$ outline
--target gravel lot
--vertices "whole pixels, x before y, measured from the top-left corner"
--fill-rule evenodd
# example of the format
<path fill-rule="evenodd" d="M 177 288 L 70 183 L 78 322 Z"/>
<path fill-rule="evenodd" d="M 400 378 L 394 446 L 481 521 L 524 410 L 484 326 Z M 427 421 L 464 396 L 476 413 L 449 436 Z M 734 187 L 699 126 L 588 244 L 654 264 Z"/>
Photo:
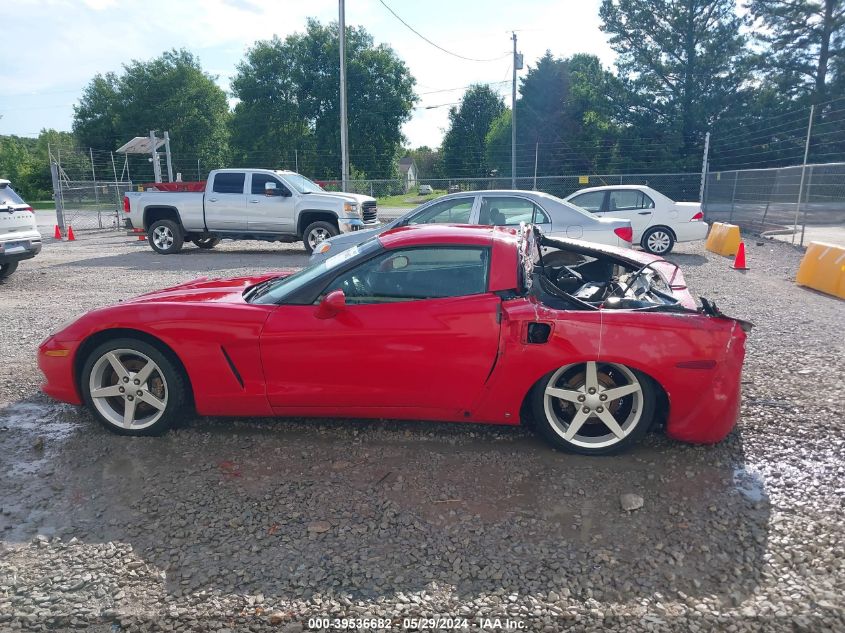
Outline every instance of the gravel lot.
<path fill-rule="evenodd" d="M 205 274 L 228 275 L 304 265 L 302 246 L 225 242 L 211 253 L 190 247 L 178 256 L 159 257 L 144 244 L 109 233 L 84 236 L 74 244 L 46 241 L 44 250 L 0 287 L 0 629 L 254 631 L 308 631 L 310 617 L 389 618 L 392 630 L 403 630 L 404 618 L 447 616 L 478 629 L 548 631 L 568 630 L 787 631 L 845 630 L 845 473 L 843 301 L 796 287 L 791 281 L 802 253 L 783 243 L 747 244 L 751 270 L 742 274 L 698 245 L 682 245 L 671 258 L 681 264 L 694 292 L 717 300 L 727 313 L 754 321 L 746 361 L 742 422 L 726 442 L 712 448 L 682 445 L 655 434 L 627 456 L 588 458 L 556 453 L 523 429 L 383 421 L 194 419 L 160 439 L 110 436 L 85 412 L 41 397 L 35 347 L 54 326 L 91 308 Z M 619 497 L 630 492 L 644 497 L 642 509 L 623 512 Z"/>

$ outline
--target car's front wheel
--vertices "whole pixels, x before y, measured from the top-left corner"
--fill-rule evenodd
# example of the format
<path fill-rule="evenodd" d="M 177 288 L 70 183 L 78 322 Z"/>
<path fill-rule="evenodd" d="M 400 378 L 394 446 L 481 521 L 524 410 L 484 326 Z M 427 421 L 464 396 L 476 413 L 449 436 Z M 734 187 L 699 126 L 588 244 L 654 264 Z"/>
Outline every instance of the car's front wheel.
<path fill-rule="evenodd" d="M 564 366 L 544 377 L 536 387 L 532 395 L 532 405 L 537 431 L 555 447 L 581 454 L 598 455 L 618 452 L 638 441 L 647 431 L 654 417 L 655 393 L 650 379 L 635 370 L 620 364 L 589 361 Z"/>
<path fill-rule="evenodd" d="M 641 240 L 642 247 L 648 252 L 657 255 L 664 255 L 670 253 L 676 240 L 670 230 L 664 227 L 654 227 L 645 232 Z"/>
<path fill-rule="evenodd" d="M 303 241 L 306 251 L 310 254 L 313 252 L 317 245 L 331 237 L 338 235 L 339 231 L 337 227 L 330 223 L 325 221 L 316 221 L 307 226 L 303 234 Z"/>
<path fill-rule="evenodd" d="M 155 221 L 149 228 L 148 233 L 148 240 L 152 248 L 157 252 L 163 254 L 171 254 L 179 252 L 182 248 L 184 241 L 184 235 L 181 227 L 177 222 L 167 219 Z"/>
<path fill-rule="evenodd" d="M 4 279 L 11 275 L 17 269 L 18 265 L 18 261 L 13 261 L 0 265 L 0 279 Z"/>
<path fill-rule="evenodd" d="M 99 345 L 86 358 L 81 375 L 81 386 L 84 400 L 99 421 L 110 430 L 118 434 L 138 436 L 161 434 L 171 426 L 183 410 L 187 397 L 187 384 L 181 369 L 177 364 L 156 347 L 144 341 L 130 338 L 116 338 Z"/>

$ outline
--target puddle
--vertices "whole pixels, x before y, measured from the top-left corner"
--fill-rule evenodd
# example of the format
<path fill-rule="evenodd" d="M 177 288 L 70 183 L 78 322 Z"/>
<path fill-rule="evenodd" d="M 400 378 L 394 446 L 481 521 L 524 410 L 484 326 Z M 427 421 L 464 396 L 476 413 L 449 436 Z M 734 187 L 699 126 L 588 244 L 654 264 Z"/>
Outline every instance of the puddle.
<path fill-rule="evenodd" d="M 29 475 L 37 473 L 50 458 L 50 447 L 63 442 L 75 434 L 82 424 L 68 421 L 72 411 L 70 406 L 54 403 L 18 402 L 0 408 L 0 434 L 12 436 L 16 442 L 23 445 L 23 450 L 16 450 L 4 460 L 7 474 L 14 475 Z"/>
<path fill-rule="evenodd" d="M 733 475 L 733 483 L 736 490 L 747 499 L 754 502 L 762 501 L 765 495 L 765 484 L 760 474 L 745 468 L 734 468 Z"/>

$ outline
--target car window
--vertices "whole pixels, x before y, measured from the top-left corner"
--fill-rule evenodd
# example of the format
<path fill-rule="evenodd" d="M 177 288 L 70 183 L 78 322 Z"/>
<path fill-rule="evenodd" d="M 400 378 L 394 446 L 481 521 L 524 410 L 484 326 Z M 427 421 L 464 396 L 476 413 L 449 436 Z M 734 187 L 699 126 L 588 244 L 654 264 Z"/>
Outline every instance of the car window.
<path fill-rule="evenodd" d="M 593 213 L 601 211 L 605 193 L 604 191 L 598 191 L 581 194 L 570 199 L 569 202 Z"/>
<path fill-rule="evenodd" d="M 462 197 L 443 201 L 434 204 L 424 209 L 418 213 L 410 217 L 407 222 L 408 225 L 441 223 L 448 224 L 468 224 L 470 219 L 470 215 L 475 197 Z"/>
<path fill-rule="evenodd" d="M 219 173 L 215 175 L 213 186 L 213 191 L 217 193 L 225 193 L 242 194 L 244 191 L 245 173 L 227 173 Z"/>
<path fill-rule="evenodd" d="M 388 251 L 335 278 L 322 292 L 321 297 L 335 290 L 343 290 L 348 304 L 370 304 L 472 295 L 486 292 L 489 266 L 489 249 L 480 247 L 446 247 L 440 246 Z"/>
<path fill-rule="evenodd" d="M 265 195 L 265 185 L 267 182 L 271 182 L 275 183 L 277 188 L 275 195 L 281 196 L 289 193 L 288 189 L 275 177 L 265 174 L 253 173 L 251 180 L 251 193 L 254 195 Z"/>
<path fill-rule="evenodd" d="M 642 192 L 637 190 L 617 190 L 609 192 L 608 205 L 608 211 L 618 211 L 642 209 L 654 208 L 654 202 L 646 195 Z"/>
<path fill-rule="evenodd" d="M 0 204 L 10 205 L 11 204 L 25 204 L 24 202 L 10 186 L 5 184 L 0 186 Z"/>
<path fill-rule="evenodd" d="M 531 201 L 523 198 L 504 196 L 483 196 L 479 216 L 479 225 L 508 226 L 518 226 L 521 222 L 529 223 L 536 222 L 540 223 L 549 221 L 544 212 Z"/>
<path fill-rule="evenodd" d="M 551 221 L 547 213 L 542 209 L 539 206 L 535 205 L 534 210 L 534 215 L 533 224 L 539 224 L 550 223 Z"/>

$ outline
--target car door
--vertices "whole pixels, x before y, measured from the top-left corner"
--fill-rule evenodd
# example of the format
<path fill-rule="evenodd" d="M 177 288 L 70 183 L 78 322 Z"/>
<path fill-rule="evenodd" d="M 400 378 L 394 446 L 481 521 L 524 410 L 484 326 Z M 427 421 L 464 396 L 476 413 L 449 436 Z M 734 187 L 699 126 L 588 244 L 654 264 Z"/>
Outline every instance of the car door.
<path fill-rule="evenodd" d="M 546 233 L 551 231 L 551 220 L 548 213 L 537 203 L 525 197 L 519 196 L 496 194 L 482 194 L 478 215 L 477 224 L 487 226 L 506 226 L 517 227 L 523 222 L 527 224 L 532 223 L 538 226 Z"/>
<path fill-rule="evenodd" d="M 295 234 L 295 202 L 291 192 L 279 179 L 270 174 L 252 173 L 250 178 L 249 193 L 246 207 L 247 223 L 249 231 L 283 234 Z M 270 189 L 265 188 L 268 183 L 274 187 Z"/>
<path fill-rule="evenodd" d="M 651 198 L 641 191 L 634 189 L 616 189 L 607 191 L 607 198 L 605 210 L 600 215 L 604 217 L 619 219 L 626 219 L 630 221 L 633 229 L 633 242 L 637 243 L 647 227 L 651 224 L 655 209 L 655 203 Z"/>
<path fill-rule="evenodd" d="M 246 172 L 217 172 L 213 177 L 210 188 L 205 195 L 204 202 L 206 228 L 212 231 L 231 232 L 246 231 L 248 227 L 247 218 L 245 211 L 246 203 L 245 189 L 246 177 Z"/>
<path fill-rule="evenodd" d="M 261 353 L 270 404 L 280 413 L 305 410 L 326 412 L 339 408 L 351 415 L 371 416 L 414 411 L 450 416 L 469 410 L 481 390 L 494 363 L 498 351 L 500 298 L 488 291 L 490 249 L 479 247 L 427 246 L 380 253 L 333 278 L 321 292 L 321 298 L 335 290 L 345 291 L 346 307 L 329 318 L 320 318 L 319 300 L 313 305 L 280 305 L 269 317 L 261 337 Z"/>

